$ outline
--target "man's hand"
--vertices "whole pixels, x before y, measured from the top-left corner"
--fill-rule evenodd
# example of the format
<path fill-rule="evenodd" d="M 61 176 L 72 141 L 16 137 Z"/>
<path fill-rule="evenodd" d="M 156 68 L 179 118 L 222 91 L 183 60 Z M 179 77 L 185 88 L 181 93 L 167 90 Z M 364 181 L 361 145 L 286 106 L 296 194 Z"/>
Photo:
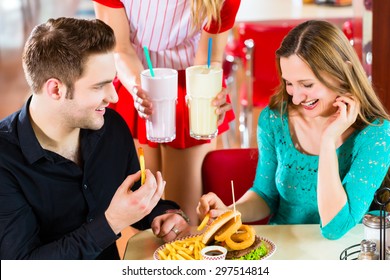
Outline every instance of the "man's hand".
<path fill-rule="evenodd" d="M 156 217 L 153 221 L 151 227 L 154 234 L 158 237 L 163 238 L 164 242 L 168 242 L 173 240 L 179 237 L 185 236 L 189 234 L 190 229 L 189 225 L 182 216 L 175 213 L 168 213 Z"/>
<path fill-rule="evenodd" d="M 162 195 L 165 187 L 166 182 L 164 181 L 160 172 L 157 172 L 157 180 L 149 170 L 146 170 L 146 177 L 145 184 L 135 191 L 131 191 L 131 187 L 140 179 L 140 171 L 127 177 L 119 187 L 114 195 L 108 208 L 105 213 L 106 218 L 109 224 L 115 233 L 118 234 L 125 228 L 132 224 L 139 221 L 151 212 L 158 202 Z"/>

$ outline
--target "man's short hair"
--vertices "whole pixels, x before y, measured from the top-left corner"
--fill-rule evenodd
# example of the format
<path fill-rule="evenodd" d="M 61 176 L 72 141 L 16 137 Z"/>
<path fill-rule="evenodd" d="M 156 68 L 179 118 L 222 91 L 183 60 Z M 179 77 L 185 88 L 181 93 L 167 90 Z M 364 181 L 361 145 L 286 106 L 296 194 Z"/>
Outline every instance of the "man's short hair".
<path fill-rule="evenodd" d="M 46 81 L 51 78 L 56 78 L 66 85 L 67 89 L 66 98 L 72 98 L 74 89 L 74 83 L 83 75 L 85 64 L 90 55 L 94 54 L 105 53 L 113 50 L 115 46 L 115 38 L 113 29 L 102 21 L 97 19 L 90 20 L 61 17 L 57 19 L 49 19 L 46 23 L 36 26 L 31 33 L 25 45 L 23 55 L 23 67 L 27 81 L 34 94 L 40 92 Z"/>

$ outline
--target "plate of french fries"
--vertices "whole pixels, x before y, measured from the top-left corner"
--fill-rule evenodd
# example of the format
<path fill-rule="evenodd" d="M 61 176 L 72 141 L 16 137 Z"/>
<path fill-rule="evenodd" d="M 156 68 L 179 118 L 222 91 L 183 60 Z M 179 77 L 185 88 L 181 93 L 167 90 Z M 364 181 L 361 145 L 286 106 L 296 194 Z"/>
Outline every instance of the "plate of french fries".
<path fill-rule="evenodd" d="M 233 211 L 227 211 L 208 224 L 210 218 L 207 214 L 197 229 L 200 234 L 192 235 L 174 240 L 161 246 L 154 252 L 153 256 L 155 260 L 202 260 L 201 250 L 207 246 L 212 245 L 224 246 L 227 250 L 226 259 L 243 260 L 259 260 L 268 258 L 275 252 L 276 248 L 275 244 L 271 241 L 263 237 L 258 236 L 252 226 L 248 225 L 242 224 L 240 213 Z"/>
<path fill-rule="evenodd" d="M 155 260 L 201 260 L 201 255 L 200 251 L 206 246 L 202 241 L 202 235 L 189 235 L 189 236 L 177 239 L 173 241 L 160 246 L 155 252 L 153 256 Z"/>

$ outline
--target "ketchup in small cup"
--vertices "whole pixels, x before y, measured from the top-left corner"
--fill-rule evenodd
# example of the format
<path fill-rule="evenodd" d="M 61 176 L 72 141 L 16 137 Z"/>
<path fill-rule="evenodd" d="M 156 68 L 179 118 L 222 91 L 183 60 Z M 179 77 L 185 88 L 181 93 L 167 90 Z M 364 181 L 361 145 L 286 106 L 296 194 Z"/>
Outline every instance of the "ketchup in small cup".
<path fill-rule="evenodd" d="M 215 245 L 211 246 L 207 246 L 201 250 L 201 255 L 203 260 L 225 260 L 227 252 L 227 249 L 221 246 L 218 246 Z"/>

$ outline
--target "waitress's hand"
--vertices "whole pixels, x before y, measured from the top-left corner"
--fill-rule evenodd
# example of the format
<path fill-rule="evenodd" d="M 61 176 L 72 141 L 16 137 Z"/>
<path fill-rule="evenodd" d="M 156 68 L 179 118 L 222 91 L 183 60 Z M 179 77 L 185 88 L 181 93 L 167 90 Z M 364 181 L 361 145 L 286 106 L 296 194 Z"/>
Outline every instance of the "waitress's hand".
<path fill-rule="evenodd" d="M 169 242 L 173 240 L 181 237 L 186 236 L 190 233 L 190 226 L 183 217 L 177 214 L 173 213 L 167 213 L 154 218 L 154 219 L 151 225 L 151 228 L 153 232 L 157 237 L 162 238 L 164 242 Z"/>
<path fill-rule="evenodd" d="M 226 211 L 229 210 L 228 208 L 216 194 L 212 192 L 209 192 L 201 197 L 197 207 L 197 213 L 200 220 L 204 220 L 203 219 L 208 212 L 210 216 L 210 218 L 215 218 L 219 216 Z"/>
<path fill-rule="evenodd" d="M 321 139 L 324 140 L 330 140 L 335 142 L 341 137 L 344 132 L 354 124 L 360 111 L 360 104 L 356 97 L 349 95 L 344 95 L 336 98 L 335 102 L 333 104 L 334 107 L 338 107 L 337 111 L 334 115 L 329 118 L 327 125 L 322 134 Z"/>
<path fill-rule="evenodd" d="M 227 99 L 228 92 L 226 88 L 223 88 L 221 92 L 216 96 L 212 102 L 212 105 L 216 107 L 217 107 L 216 112 L 216 113 L 218 116 L 218 122 L 217 124 L 218 126 L 223 123 L 224 118 L 227 111 L 231 110 L 232 107 L 230 103 L 227 103 L 226 99 Z"/>
<path fill-rule="evenodd" d="M 132 94 L 134 101 L 134 106 L 138 113 L 140 117 L 144 119 L 148 119 L 150 115 L 151 115 L 153 110 L 152 106 L 152 102 L 149 100 L 147 95 L 146 94 L 139 85 L 135 85 L 132 89 Z"/>

